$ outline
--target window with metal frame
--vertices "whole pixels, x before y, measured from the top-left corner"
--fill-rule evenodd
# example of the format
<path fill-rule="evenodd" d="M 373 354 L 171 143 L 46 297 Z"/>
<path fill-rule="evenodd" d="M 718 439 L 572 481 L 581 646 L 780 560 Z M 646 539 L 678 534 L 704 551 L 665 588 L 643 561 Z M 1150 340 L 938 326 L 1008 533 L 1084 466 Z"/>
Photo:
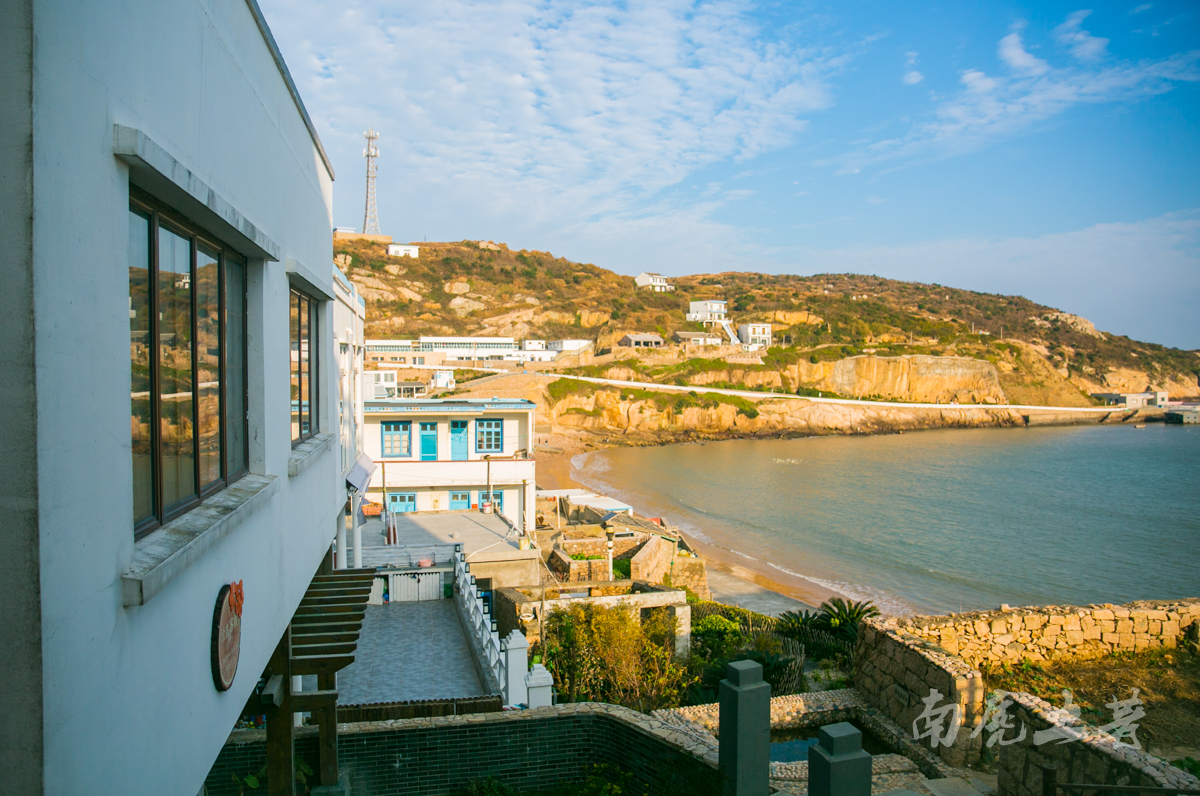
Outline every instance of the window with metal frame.
<path fill-rule="evenodd" d="M 498 453 L 503 451 L 503 421 L 499 419 L 481 419 L 476 421 L 476 446 L 477 452 L 486 453 Z"/>
<path fill-rule="evenodd" d="M 247 473 L 246 324 L 246 261 L 205 232 L 189 224 L 132 188 L 129 210 L 129 308 L 131 372 L 131 423 L 134 539 L 138 539 L 199 504 L 202 499 L 226 486 Z"/>
<path fill-rule="evenodd" d="M 293 287 L 290 292 L 290 346 L 291 368 L 290 384 L 291 418 L 291 439 L 294 446 L 320 432 L 319 345 L 318 301 Z"/>
<path fill-rule="evenodd" d="M 407 421 L 381 423 L 382 444 L 381 448 L 383 457 L 411 457 L 411 423 Z"/>

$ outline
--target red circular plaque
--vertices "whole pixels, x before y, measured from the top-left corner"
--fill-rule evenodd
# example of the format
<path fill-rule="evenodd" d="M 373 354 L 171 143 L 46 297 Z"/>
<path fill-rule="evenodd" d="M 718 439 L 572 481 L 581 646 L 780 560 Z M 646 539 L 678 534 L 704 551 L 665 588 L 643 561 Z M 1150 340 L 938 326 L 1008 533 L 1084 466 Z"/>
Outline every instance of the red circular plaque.
<path fill-rule="evenodd" d="M 211 645 L 211 660 L 214 683 L 219 692 L 230 689 L 236 674 L 240 653 L 240 639 L 242 584 L 238 583 L 223 585 L 219 593 L 214 610 Z"/>

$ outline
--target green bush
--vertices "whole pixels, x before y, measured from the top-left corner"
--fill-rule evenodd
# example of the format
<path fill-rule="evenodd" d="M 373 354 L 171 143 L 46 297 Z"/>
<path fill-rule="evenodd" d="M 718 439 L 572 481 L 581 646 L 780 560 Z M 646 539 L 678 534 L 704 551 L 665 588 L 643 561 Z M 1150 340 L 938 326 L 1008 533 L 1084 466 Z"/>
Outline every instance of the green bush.
<path fill-rule="evenodd" d="M 701 619 L 692 626 L 692 654 L 706 660 L 715 660 L 728 658 L 737 649 L 746 642 L 740 624 L 718 615 L 711 615 Z"/>

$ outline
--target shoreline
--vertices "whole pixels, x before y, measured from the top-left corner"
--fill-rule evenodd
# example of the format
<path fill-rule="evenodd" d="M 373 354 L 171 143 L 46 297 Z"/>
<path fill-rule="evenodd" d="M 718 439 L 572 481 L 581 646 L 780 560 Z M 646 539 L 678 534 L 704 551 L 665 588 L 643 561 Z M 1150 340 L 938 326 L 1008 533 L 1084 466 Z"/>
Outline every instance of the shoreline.
<path fill-rule="evenodd" d="M 707 568 L 801 603 L 800 609 L 814 610 L 823 602 L 833 597 L 846 596 L 812 581 L 802 575 L 794 575 L 760 570 L 746 564 L 745 558 L 734 551 L 716 544 L 703 542 L 682 530 L 678 531 L 701 556 Z M 538 466 L 537 487 L 547 489 L 563 489 L 576 488 L 594 490 L 593 486 L 575 479 L 571 460 L 574 456 L 601 448 L 617 447 L 609 444 L 588 448 L 577 445 L 575 450 L 564 450 L 560 452 L 537 452 Z"/>

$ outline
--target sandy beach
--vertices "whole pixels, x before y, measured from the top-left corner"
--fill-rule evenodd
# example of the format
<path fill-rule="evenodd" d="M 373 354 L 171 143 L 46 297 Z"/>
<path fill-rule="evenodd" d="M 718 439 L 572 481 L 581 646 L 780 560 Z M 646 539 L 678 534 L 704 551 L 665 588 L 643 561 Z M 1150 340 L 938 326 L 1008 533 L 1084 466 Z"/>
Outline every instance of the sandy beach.
<path fill-rule="evenodd" d="M 709 574 L 710 586 L 715 599 L 773 615 L 789 610 L 812 609 L 831 597 L 840 596 L 835 592 L 801 577 L 782 576 L 776 571 L 747 566 L 743 558 L 721 546 L 702 542 L 684 533 L 689 544 L 704 558 Z M 551 443 L 555 450 L 540 449 L 537 453 L 537 486 L 543 489 L 594 488 L 573 478 L 571 457 L 590 449 L 579 445 L 562 444 L 568 440 L 555 439 Z M 669 523 L 671 518 L 663 517 Z"/>

